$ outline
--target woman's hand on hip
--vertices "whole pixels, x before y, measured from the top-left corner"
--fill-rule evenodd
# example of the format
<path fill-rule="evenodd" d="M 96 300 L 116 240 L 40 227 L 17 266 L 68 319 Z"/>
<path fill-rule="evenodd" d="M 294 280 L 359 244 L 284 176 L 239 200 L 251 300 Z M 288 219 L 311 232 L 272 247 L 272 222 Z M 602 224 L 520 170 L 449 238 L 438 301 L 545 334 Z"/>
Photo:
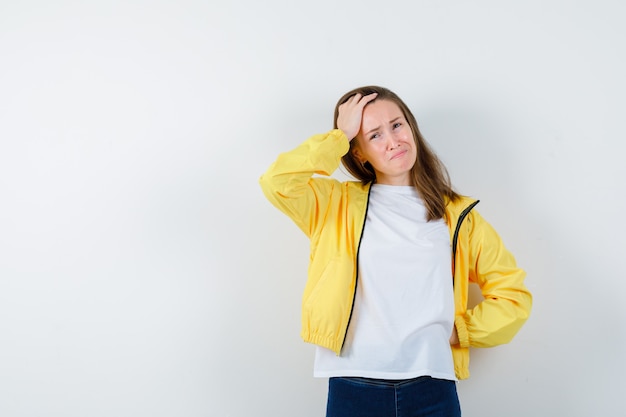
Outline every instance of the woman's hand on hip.
<path fill-rule="evenodd" d="M 452 335 L 451 333 L 450 340 L 450 344 L 453 345 L 458 345 L 460 342 L 458 336 L 457 329 L 456 331 L 456 326 L 453 326 Z"/>

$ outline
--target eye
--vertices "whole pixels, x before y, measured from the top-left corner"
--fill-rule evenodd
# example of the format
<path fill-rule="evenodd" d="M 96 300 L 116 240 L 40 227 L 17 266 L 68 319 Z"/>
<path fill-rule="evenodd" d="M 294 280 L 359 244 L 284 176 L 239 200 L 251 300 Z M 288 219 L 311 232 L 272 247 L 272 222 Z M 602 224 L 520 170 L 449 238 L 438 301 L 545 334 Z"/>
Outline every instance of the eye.
<path fill-rule="evenodd" d="M 393 129 L 396 129 L 402 126 L 402 123 L 398 122 L 397 122 L 392 125 Z"/>
<path fill-rule="evenodd" d="M 380 134 L 379 133 L 375 133 L 371 135 L 369 139 L 372 140 L 376 139 L 380 137 Z"/>

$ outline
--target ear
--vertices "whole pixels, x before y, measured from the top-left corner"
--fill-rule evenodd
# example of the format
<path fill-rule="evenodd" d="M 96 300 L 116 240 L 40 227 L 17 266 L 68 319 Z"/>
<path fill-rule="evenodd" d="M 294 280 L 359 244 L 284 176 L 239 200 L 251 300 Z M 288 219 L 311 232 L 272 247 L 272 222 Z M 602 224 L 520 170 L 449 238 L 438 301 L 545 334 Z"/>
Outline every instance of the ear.
<path fill-rule="evenodd" d="M 354 157 L 362 164 L 363 164 L 366 162 L 367 162 L 365 157 L 363 155 L 359 148 L 358 144 L 356 147 L 355 145 L 351 151 Z"/>

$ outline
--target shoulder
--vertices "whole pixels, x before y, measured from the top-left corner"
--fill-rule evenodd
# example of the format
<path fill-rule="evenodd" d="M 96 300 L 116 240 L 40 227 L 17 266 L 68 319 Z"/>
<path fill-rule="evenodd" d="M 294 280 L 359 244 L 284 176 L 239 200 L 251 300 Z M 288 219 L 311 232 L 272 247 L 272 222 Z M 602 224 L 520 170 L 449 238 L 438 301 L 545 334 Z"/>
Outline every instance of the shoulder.
<path fill-rule="evenodd" d="M 364 184 L 362 182 L 358 181 L 344 181 L 343 183 L 342 181 L 342 186 L 348 190 L 355 192 L 368 192 L 370 188 L 371 184 L 372 183 L 368 183 Z"/>
<path fill-rule="evenodd" d="M 466 196 L 460 196 L 453 200 L 448 199 L 446 203 L 446 219 L 450 224 L 454 224 L 468 216 L 472 218 L 477 216 L 480 217 L 475 207 L 478 204 L 479 200 Z"/>
<path fill-rule="evenodd" d="M 309 186 L 318 192 L 318 193 L 332 195 L 336 198 L 347 198 L 351 199 L 356 197 L 363 198 L 367 198 L 371 183 L 364 184 L 358 181 L 340 181 L 337 179 L 331 177 L 315 176 L 309 179 Z"/>

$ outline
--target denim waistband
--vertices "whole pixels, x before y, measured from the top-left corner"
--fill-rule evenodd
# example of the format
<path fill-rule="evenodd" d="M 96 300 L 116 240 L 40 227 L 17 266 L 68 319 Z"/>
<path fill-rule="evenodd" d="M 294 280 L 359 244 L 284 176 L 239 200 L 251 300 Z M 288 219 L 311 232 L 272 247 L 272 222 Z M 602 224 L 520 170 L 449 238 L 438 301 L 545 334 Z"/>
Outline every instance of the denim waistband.
<path fill-rule="evenodd" d="M 332 377 L 334 378 L 352 382 L 384 387 L 395 387 L 403 385 L 410 383 L 418 382 L 422 380 L 428 380 L 433 378 L 429 376 L 420 376 L 415 378 L 403 379 L 382 379 L 359 377 Z"/>

